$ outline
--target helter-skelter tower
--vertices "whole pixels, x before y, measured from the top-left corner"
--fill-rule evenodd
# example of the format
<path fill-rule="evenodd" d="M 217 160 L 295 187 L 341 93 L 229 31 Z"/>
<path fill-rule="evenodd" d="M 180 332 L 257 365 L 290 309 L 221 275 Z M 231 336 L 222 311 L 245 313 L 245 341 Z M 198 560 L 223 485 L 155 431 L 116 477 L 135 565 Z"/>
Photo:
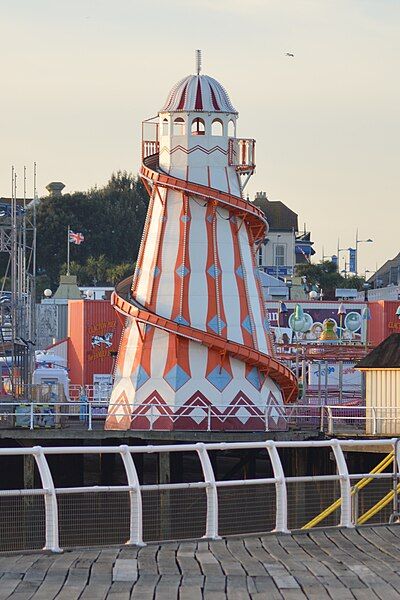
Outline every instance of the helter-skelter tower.
<path fill-rule="evenodd" d="M 115 379 L 105 429 L 264 429 L 266 420 L 270 430 L 282 426 L 282 403 L 294 401 L 298 392 L 295 375 L 275 358 L 255 258 L 257 247 L 264 239 L 268 227 L 263 213 L 243 197 L 243 186 L 254 171 L 254 140 L 236 138 L 238 114 L 221 84 L 211 77 L 200 73 L 200 57 L 198 52 L 196 74 L 184 78 L 174 86 L 158 116 L 143 123 L 141 177 L 151 197 L 134 276 L 118 285 L 112 300 L 115 308 L 126 320 L 117 360 Z"/>

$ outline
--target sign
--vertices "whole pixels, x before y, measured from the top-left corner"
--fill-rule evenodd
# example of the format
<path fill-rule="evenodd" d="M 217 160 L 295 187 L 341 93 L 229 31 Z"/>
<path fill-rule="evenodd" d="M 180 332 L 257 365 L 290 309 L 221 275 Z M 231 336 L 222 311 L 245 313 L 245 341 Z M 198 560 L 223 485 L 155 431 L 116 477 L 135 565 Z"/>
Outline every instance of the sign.
<path fill-rule="evenodd" d="M 112 382 L 112 374 L 93 374 L 93 401 L 105 401 L 109 399 L 111 390 Z"/>
<path fill-rule="evenodd" d="M 90 341 L 91 349 L 88 354 L 88 360 L 91 362 L 108 357 L 111 348 L 115 340 L 116 324 L 116 320 L 110 320 L 108 321 L 100 321 L 89 326 L 87 331 L 90 337 Z"/>
<path fill-rule="evenodd" d="M 293 267 L 283 266 L 266 266 L 264 270 L 268 275 L 275 276 L 284 276 L 293 275 Z"/>
<path fill-rule="evenodd" d="M 327 375 L 327 383 L 329 387 L 339 388 L 339 383 L 340 375 L 339 371 L 340 367 L 339 362 L 330 362 L 326 364 L 322 362 L 320 366 L 318 363 L 312 363 L 309 368 L 309 373 L 308 380 L 310 386 L 318 386 L 319 380 L 322 387 L 325 386 L 326 378 Z M 343 391 L 356 389 L 360 389 L 362 376 L 361 372 L 354 368 L 355 362 L 343 362 L 342 373 Z"/>
<path fill-rule="evenodd" d="M 301 302 L 303 313 L 301 319 L 295 319 L 294 314 L 294 306 L 288 304 L 286 313 L 279 313 L 277 301 L 266 301 L 267 316 L 276 339 L 282 338 L 284 332 L 292 340 L 306 342 L 315 342 L 319 339 L 324 328 L 324 320 L 329 319 L 334 320 L 334 325 L 333 329 L 336 334 L 338 339 L 340 338 L 344 341 L 365 341 L 365 322 L 362 317 L 362 312 L 364 304 L 359 303 L 345 304 L 346 312 L 340 320 L 338 313 L 338 303 L 310 302 Z M 292 335 L 288 335 L 287 328 L 292 331 Z M 340 331 L 341 324 L 343 329 Z M 287 341 L 286 336 L 284 342 Z"/>

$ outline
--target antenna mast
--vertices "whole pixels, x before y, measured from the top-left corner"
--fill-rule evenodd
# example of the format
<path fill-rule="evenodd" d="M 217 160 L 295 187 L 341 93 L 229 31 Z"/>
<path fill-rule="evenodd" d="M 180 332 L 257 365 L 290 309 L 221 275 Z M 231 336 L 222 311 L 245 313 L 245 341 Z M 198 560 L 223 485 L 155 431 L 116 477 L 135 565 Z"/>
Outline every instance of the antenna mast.
<path fill-rule="evenodd" d="M 202 57 L 200 48 L 195 50 L 196 66 L 196 71 L 197 75 L 200 75 L 202 63 Z"/>

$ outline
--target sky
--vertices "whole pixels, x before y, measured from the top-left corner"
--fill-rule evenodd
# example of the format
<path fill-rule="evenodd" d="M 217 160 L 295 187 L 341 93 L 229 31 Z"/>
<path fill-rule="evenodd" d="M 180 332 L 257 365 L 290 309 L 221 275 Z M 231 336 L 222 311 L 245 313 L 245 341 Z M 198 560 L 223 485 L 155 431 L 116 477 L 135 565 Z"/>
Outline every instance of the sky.
<path fill-rule="evenodd" d="M 36 160 L 38 171 L 38 190 L 41 195 L 50 181 L 63 181 L 66 193 L 104 185 L 114 170 L 138 172 L 141 121 L 158 113 L 172 85 L 194 70 L 194 49 L 203 49 L 203 72 L 215 77 L 225 86 L 239 115 L 238 136 L 256 138 L 257 169 L 246 190 L 251 195 L 263 189 L 271 200 L 281 200 L 299 215 L 299 227 L 311 230 L 318 259 L 335 253 L 339 237 L 341 249 L 354 245 L 357 227 L 360 239 L 373 238 L 373 243 L 359 244 L 359 272 L 372 271 L 399 252 L 398 231 L 400 184 L 400 0 L 157 0 L 0 0 L 0 196 L 10 195 L 11 164 L 15 166 L 21 178 L 24 164 L 28 166 L 28 192 L 32 185 L 32 164 Z M 286 57 L 285 52 L 294 52 L 295 58 Z"/>

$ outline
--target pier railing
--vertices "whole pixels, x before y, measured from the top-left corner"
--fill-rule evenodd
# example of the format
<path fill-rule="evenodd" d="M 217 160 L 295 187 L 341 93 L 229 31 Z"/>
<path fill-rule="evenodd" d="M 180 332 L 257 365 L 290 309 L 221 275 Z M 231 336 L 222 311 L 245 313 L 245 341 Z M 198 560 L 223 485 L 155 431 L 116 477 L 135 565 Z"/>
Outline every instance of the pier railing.
<path fill-rule="evenodd" d="M 238 404 L 234 406 L 216 405 L 183 407 L 174 405 L 162 406 L 154 403 L 144 406 L 133 406 L 132 411 L 130 429 L 160 431 L 174 428 L 197 431 L 286 431 L 290 429 L 319 430 L 331 435 L 349 431 L 355 433 L 368 431 L 373 435 L 385 430 L 386 418 L 383 409 L 368 409 L 358 406 L 324 406 L 301 404 L 274 406 L 267 404 L 259 406 L 250 406 L 246 404 Z M 45 399 L 41 401 L 31 402 L 21 400 L 0 402 L 0 429 L 9 429 L 70 428 L 92 430 L 103 426 L 108 410 L 108 401 L 60 402 Z M 389 415 L 392 424 L 398 422 L 400 433 L 400 410 L 396 421 L 393 410 Z M 113 412 L 114 416 L 126 419 L 126 413 Z"/>
<path fill-rule="evenodd" d="M 359 435 L 381 436 L 400 435 L 400 409 L 395 407 L 361 406 L 356 403 L 352 405 L 342 405 L 294 404 L 275 406 L 267 404 L 256 407 L 245 404 L 238 404 L 232 407 L 217 405 L 186 407 L 170 405 L 149 404 L 145 407 L 133 406 L 130 427 L 132 431 L 139 430 L 162 431 L 175 428 L 190 431 L 205 431 L 209 432 L 226 431 L 287 431 L 295 429 L 319 431 L 331 436 L 338 435 L 354 436 Z M 31 402 L 22 400 L 0 402 L 0 429 L 41 429 L 64 428 L 89 430 L 103 428 L 108 409 L 108 401 L 94 400 L 66 402 L 54 402 L 45 398 L 41 401 Z M 126 419 L 126 414 L 115 412 L 114 416 Z"/>
<path fill-rule="evenodd" d="M 12 457 L 16 469 L 18 459 L 31 466 L 36 475 L 31 481 L 32 488 L 0 490 L 0 551 L 40 548 L 56 552 L 65 547 L 114 544 L 134 544 L 140 546 L 149 541 L 184 539 L 217 539 L 224 535 L 271 531 L 283 533 L 309 526 L 310 519 L 320 514 L 327 513 L 320 525 L 350 528 L 361 522 L 388 522 L 390 515 L 398 515 L 397 507 L 399 483 L 399 446 L 395 438 L 380 440 L 276 441 L 145 446 L 113 446 L 0 448 L 0 468 Z M 118 473 L 118 484 L 62 487 L 55 481 L 62 476 L 56 465 L 66 468 L 79 458 L 104 461 L 107 456 L 113 458 L 113 470 Z M 331 459 L 320 475 L 286 475 L 288 453 L 307 448 L 327 451 Z M 350 450 L 363 451 L 370 445 L 385 453 L 392 452 L 387 461 L 389 472 L 353 473 L 346 460 Z M 246 478 L 234 476 L 243 471 L 231 468 L 221 477 L 215 465 L 245 456 L 255 452 L 261 467 Z M 151 459 L 157 463 L 157 483 L 143 482 L 143 461 Z M 174 482 L 170 483 L 171 463 L 186 460 L 187 469 L 180 468 Z M 380 497 L 386 498 L 392 490 L 394 501 L 381 506 Z"/>

